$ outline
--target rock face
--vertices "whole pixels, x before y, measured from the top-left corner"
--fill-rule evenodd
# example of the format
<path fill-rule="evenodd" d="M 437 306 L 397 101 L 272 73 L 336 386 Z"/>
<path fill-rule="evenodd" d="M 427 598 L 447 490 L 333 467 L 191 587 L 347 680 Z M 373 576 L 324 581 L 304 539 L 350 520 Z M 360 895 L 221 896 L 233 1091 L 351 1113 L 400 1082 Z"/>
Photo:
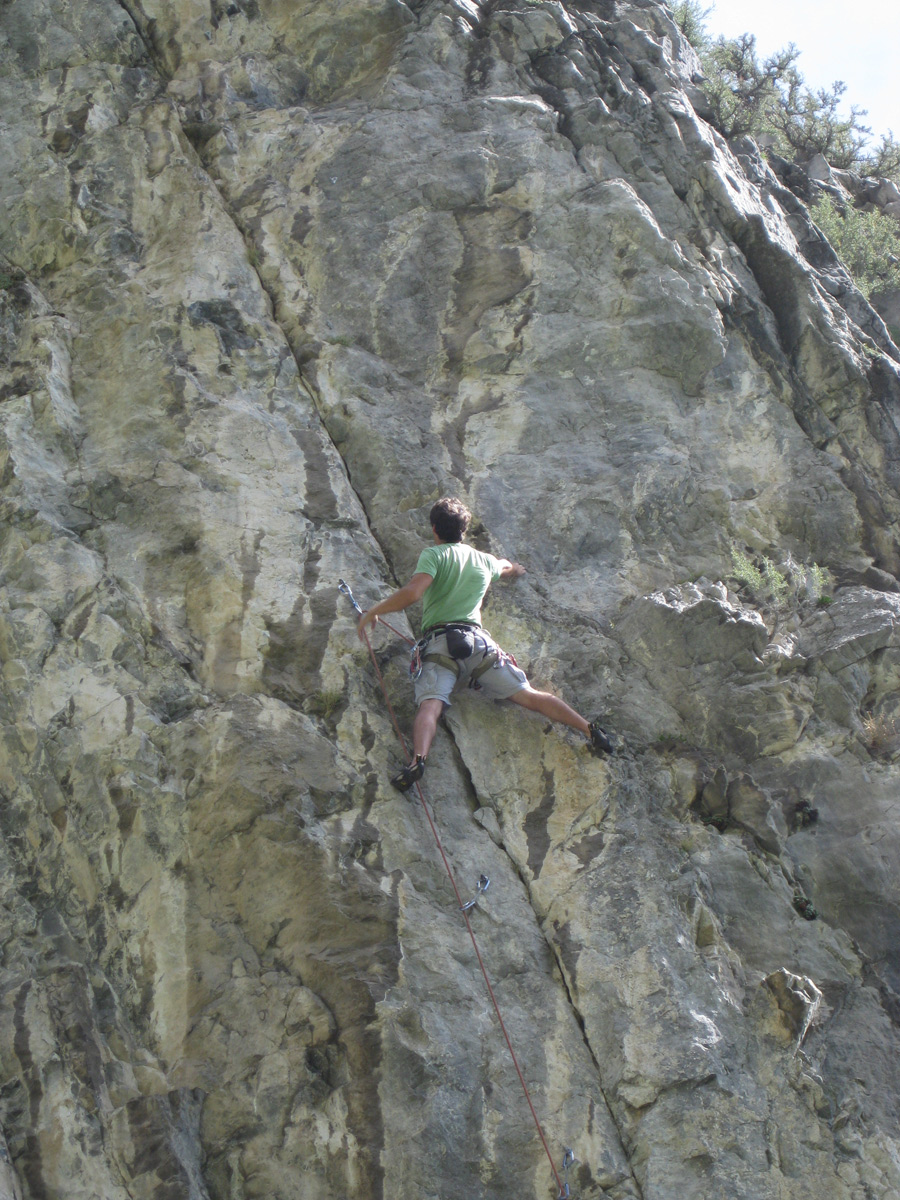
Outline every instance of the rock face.
<path fill-rule="evenodd" d="M 697 62 L 664 7 L 648 0 L 332 0 L 327 3 L 10 0 L 0 12 L 0 341 L 0 667 L 0 884 L 4 918 L 0 983 L 0 1195 L 25 1198 L 385 1200 L 548 1197 L 560 1191 L 532 1122 L 424 811 L 385 785 L 402 754 L 339 578 L 368 604 L 409 576 L 438 495 L 461 494 L 476 512 L 475 544 L 524 562 L 528 576 L 496 588 L 485 619 L 537 682 L 608 718 L 623 748 L 596 760 L 576 737 L 511 708 L 462 695 L 448 711 L 425 776 L 437 830 L 464 895 L 491 877 L 470 918 L 558 1171 L 569 1145 L 571 1195 L 652 1200 L 859 1200 L 900 1195 L 900 540 L 900 352 L 810 222 L 801 196 L 747 142 L 729 147 L 698 115 Z M 402 726 L 412 719 L 403 642 L 381 627 L 374 650 Z M 736 562 L 780 568 L 768 591 Z"/>
<path fill-rule="evenodd" d="M 856 208 L 868 212 L 874 211 L 900 222 L 900 187 L 892 180 L 858 176 L 852 172 L 833 169 L 821 154 L 816 154 L 803 168 L 773 155 L 769 156 L 774 168 L 785 183 L 799 193 L 807 202 L 826 196 L 843 212 Z M 900 289 L 883 286 L 871 293 L 870 299 L 875 309 L 885 322 L 891 337 L 896 341 L 900 338 Z"/>

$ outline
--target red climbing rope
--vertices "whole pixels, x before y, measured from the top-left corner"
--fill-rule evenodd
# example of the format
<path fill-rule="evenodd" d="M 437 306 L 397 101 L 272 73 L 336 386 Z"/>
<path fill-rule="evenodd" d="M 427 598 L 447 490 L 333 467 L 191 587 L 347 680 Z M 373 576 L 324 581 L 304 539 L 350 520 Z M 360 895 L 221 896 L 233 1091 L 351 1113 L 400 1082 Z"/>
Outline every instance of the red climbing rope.
<path fill-rule="evenodd" d="M 569 1195 L 568 1183 L 564 1184 L 556 1167 L 513 1046 L 481 954 L 469 917 L 467 907 L 464 903 L 438 833 L 420 784 L 417 780 L 415 785 L 422 808 L 426 816 L 462 913 L 489 995 L 538 1134 L 559 1188 L 558 1200 L 565 1200 Z M 363 634 L 393 726 L 406 758 L 410 758 L 409 750 L 388 695 L 386 685 L 367 632 L 363 629 Z M 413 644 L 412 640 L 383 621 L 385 625 L 409 644 Z"/>

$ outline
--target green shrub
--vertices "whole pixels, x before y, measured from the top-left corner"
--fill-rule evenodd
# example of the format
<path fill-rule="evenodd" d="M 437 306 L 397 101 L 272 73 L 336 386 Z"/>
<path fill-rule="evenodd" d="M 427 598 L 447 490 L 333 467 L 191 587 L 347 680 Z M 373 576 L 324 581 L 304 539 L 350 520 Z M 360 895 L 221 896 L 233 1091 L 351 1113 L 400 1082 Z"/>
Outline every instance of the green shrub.
<path fill-rule="evenodd" d="M 874 291 L 900 287 L 900 224 L 892 217 L 877 210 L 866 212 L 848 207 L 841 210 L 830 196 L 825 196 L 810 209 L 813 219 L 843 262 L 861 291 L 867 297 Z"/>
<path fill-rule="evenodd" d="M 733 568 L 732 573 L 733 577 L 746 586 L 753 599 L 760 603 L 771 602 L 779 605 L 787 595 L 789 590 L 788 580 L 776 567 L 771 559 L 764 556 L 759 566 L 741 550 L 734 546 L 731 551 Z"/>
<path fill-rule="evenodd" d="M 779 567 L 771 558 L 764 556 L 757 562 L 734 544 L 731 548 L 732 566 L 732 577 L 746 588 L 754 602 L 777 609 L 807 605 L 817 605 L 828 599 L 826 593 L 831 584 L 830 572 L 817 564 L 800 564 L 788 553 Z"/>
<path fill-rule="evenodd" d="M 789 591 L 802 603 L 818 604 L 831 601 L 827 593 L 833 582 L 830 572 L 816 563 L 808 564 L 797 563 L 788 552 L 784 564 L 789 582 Z"/>
<path fill-rule="evenodd" d="M 778 102 L 766 116 L 777 135 L 782 153 L 797 162 L 804 162 L 819 153 L 835 168 L 858 171 L 865 159 L 865 149 L 872 129 L 861 124 L 860 118 L 866 115 L 865 111 L 852 104 L 846 117 L 838 113 L 847 86 L 838 80 L 829 88 L 809 90 L 799 72 L 791 68 L 778 83 Z"/>

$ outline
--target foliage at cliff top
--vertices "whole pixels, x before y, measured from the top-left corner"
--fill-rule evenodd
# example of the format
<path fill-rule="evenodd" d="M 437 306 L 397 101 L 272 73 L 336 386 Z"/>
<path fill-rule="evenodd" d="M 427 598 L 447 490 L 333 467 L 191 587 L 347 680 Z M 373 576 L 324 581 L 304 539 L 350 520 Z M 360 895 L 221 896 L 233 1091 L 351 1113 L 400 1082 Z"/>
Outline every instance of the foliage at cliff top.
<path fill-rule="evenodd" d="M 681 0 L 673 6 L 674 19 L 699 54 L 706 78 L 704 89 L 710 102 L 713 122 L 727 138 L 748 135 L 761 139 L 777 153 L 795 162 L 805 162 L 819 152 L 833 167 L 885 178 L 900 179 L 900 145 L 889 131 L 874 150 L 870 148 L 871 129 L 862 123 L 867 111 L 851 104 L 847 116 L 839 113 L 847 86 L 838 80 L 828 88 L 810 89 L 795 65 L 801 51 L 792 43 L 762 60 L 758 55 L 755 36 L 747 32 L 736 38 L 711 38 L 704 22 L 712 9 L 703 7 L 699 0 Z"/>

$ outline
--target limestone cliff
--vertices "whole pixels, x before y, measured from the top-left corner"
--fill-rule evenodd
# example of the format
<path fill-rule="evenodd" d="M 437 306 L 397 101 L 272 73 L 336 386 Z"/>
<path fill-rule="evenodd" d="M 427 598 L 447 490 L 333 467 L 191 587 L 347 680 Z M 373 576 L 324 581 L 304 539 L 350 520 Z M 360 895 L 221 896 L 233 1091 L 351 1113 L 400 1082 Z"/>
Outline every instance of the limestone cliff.
<path fill-rule="evenodd" d="M 459 493 L 477 513 L 476 544 L 526 564 L 523 580 L 495 587 L 486 622 L 538 682 L 608 720 L 624 744 L 613 758 L 593 759 L 580 740 L 510 707 L 459 698 L 430 758 L 425 791 L 461 888 L 492 878 L 471 918 L 556 1162 L 572 1146 L 571 1195 L 652 1200 L 886 1200 L 900 1196 L 900 700 L 900 352 L 808 218 L 803 189 L 776 175 L 750 142 L 729 146 L 704 122 L 697 61 L 662 5 L 646 0 L 6 0 L 0 11 L 0 327 L 2 960 L 0 964 L 0 1196 L 34 1199 L 535 1200 L 557 1194 L 422 809 L 386 786 L 401 753 L 339 578 L 370 603 L 409 576 L 436 496 Z M 412 720 L 403 642 L 380 629 L 375 650 L 402 723 Z M 732 555 L 784 577 L 766 596 Z"/>

